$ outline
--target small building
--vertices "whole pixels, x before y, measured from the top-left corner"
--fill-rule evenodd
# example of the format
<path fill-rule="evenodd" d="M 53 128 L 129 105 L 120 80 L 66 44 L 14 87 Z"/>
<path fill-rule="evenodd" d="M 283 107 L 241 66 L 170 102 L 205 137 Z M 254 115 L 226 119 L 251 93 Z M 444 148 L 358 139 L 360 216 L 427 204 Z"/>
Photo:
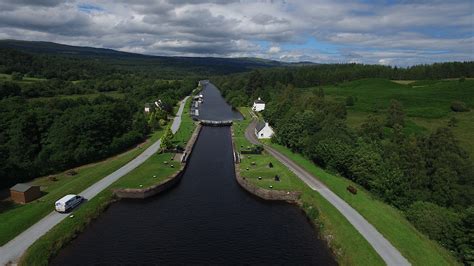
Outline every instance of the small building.
<path fill-rule="evenodd" d="M 157 108 L 161 110 L 163 109 L 163 104 L 161 100 L 162 99 L 158 99 L 158 100 L 154 102 L 154 103 L 156 107 Z"/>
<path fill-rule="evenodd" d="M 255 131 L 255 135 L 256 135 L 258 139 L 267 139 L 271 138 L 274 134 L 274 132 L 272 128 L 267 121 L 263 123 L 258 123 L 256 126 Z"/>
<path fill-rule="evenodd" d="M 11 198 L 14 202 L 24 204 L 32 201 L 40 197 L 41 197 L 41 191 L 39 186 L 34 186 L 26 184 L 19 183 L 11 188 L 10 187 L 10 192 Z"/>
<path fill-rule="evenodd" d="M 144 108 L 144 112 L 147 113 L 148 113 L 152 112 L 154 107 L 153 108 L 153 104 L 149 103 L 146 103 Z"/>
<path fill-rule="evenodd" d="M 258 112 L 265 110 L 265 103 L 260 97 L 256 100 L 255 100 L 253 105 L 252 110 Z"/>

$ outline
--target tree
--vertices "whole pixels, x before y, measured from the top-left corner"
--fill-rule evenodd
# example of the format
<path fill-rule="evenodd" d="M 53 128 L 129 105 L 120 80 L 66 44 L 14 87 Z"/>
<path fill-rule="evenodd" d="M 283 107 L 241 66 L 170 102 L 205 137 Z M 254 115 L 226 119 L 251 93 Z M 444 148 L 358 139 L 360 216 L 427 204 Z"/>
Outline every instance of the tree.
<path fill-rule="evenodd" d="M 383 126 L 381 121 L 376 117 L 370 114 L 361 126 L 360 133 L 362 137 L 369 141 L 378 141 L 383 139 L 384 135 Z"/>
<path fill-rule="evenodd" d="M 164 150 L 172 148 L 172 140 L 174 135 L 171 130 L 170 127 L 168 127 L 165 132 L 161 139 L 161 148 Z"/>
<path fill-rule="evenodd" d="M 386 125 L 393 128 L 396 125 L 404 126 L 404 121 L 405 115 L 402 104 L 399 101 L 395 100 L 391 100 L 391 102 L 388 110 L 387 115 Z"/>
<path fill-rule="evenodd" d="M 458 247 L 463 242 L 464 238 L 462 227 L 462 220 L 460 215 L 446 208 L 441 207 L 433 203 L 417 201 L 410 206 L 406 213 L 408 220 L 411 221 L 416 228 L 427 235 L 432 239 L 440 242 L 445 247 L 458 253 L 459 251 Z"/>
<path fill-rule="evenodd" d="M 465 103 L 461 101 L 453 101 L 450 107 L 452 111 L 457 112 L 468 112 L 469 110 L 469 109 Z"/>

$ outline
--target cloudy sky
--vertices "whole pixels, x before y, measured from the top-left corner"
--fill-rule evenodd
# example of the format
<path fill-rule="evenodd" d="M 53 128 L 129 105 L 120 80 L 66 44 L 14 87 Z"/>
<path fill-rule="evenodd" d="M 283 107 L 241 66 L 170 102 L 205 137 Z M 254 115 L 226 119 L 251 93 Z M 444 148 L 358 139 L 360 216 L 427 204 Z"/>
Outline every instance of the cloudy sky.
<path fill-rule="evenodd" d="M 352 1 L 324 0 L 177 0 L 113 0 L 84 0 L 0 0 L 0 39 L 16 39 L 50 41 L 74 45 L 110 48 L 125 51 L 157 55 L 238 57 L 258 57 L 288 61 L 310 61 L 323 63 L 338 62 L 354 62 L 398 65 L 402 66 L 443 61 L 459 61 L 474 60 L 474 1 L 443 0 L 421 1 L 368 0 Z"/>

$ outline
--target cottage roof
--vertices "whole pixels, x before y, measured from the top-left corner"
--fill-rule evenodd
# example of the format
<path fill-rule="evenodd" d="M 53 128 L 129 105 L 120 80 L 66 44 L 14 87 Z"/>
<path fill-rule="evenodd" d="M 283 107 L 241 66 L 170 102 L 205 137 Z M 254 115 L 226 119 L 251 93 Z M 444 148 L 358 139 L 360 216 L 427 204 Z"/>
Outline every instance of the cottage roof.
<path fill-rule="evenodd" d="M 20 192 L 25 192 L 31 188 L 32 187 L 34 186 L 32 186 L 27 184 L 21 183 L 19 183 L 9 189 L 12 190 Z"/>
<path fill-rule="evenodd" d="M 266 125 L 265 122 L 258 122 L 256 126 L 257 133 L 258 132 L 260 132 L 265 126 Z"/>
<path fill-rule="evenodd" d="M 264 104 L 265 102 L 259 98 L 260 99 L 255 100 L 254 103 L 257 104 Z"/>

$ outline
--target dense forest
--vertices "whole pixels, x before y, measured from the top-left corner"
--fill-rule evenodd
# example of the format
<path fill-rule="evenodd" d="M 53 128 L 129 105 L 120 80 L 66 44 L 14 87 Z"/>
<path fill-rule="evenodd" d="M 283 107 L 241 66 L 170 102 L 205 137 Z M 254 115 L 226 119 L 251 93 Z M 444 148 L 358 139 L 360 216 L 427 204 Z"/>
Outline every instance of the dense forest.
<path fill-rule="evenodd" d="M 121 70 L 102 62 L 86 59 L 46 55 L 35 55 L 13 50 L 0 51 L 0 73 L 9 74 L 10 79 L 0 80 L 0 188 L 41 176 L 99 160 L 123 151 L 144 140 L 152 130 L 165 125 L 168 115 L 172 115 L 174 105 L 196 87 L 197 79 L 183 77 L 179 80 L 167 80 L 130 70 Z M 159 115 L 155 114 L 150 118 L 142 112 L 144 103 L 161 99 L 163 104 Z M 23 81 L 27 77 L 37 77 L 42 79 Z"/>
<path fill-rule="evenodd" d="M 346 106 L 351 105 L 350 101 L 344 103 L 326 100 L 323 86 L 304 94 L 294 86 L 302 87 L 330 84 L 368 77 L 380 77 L 394 79 L 432 79 L 461 77 L 474 77 L 474 62 L 416 66 L 402 69 L 383 66 L 370 66 L 350 64 L 344 65 L 325 65 L 295 69 L 275 69 L 254 71 L 250 73 L 212 78 L 229 102 L 236 106 L 249 106 L 252 99 L 259 97 L 266 99 L 267 107 L 263 114 L 264 118 L 271 123 L 276 133 L 272 140 L 306 156 L 319 165 L 358 183 L 380 199 L 402 210 L 410 221 L 421 231 L 451 251 L 465 263 L 472 263 L 474 259 L 474 170 L 473 161 L 460 145 L 454 136 L 449 125 L 440 124 L 438 128 L 427 134 L 409 134 L 404 131 L 406 116 L 401 102 L 393 100 L 386 111 L 384 119 L 369 115 L 358 129 L 349 128 L 346 119 L 347 113 Z"/>

